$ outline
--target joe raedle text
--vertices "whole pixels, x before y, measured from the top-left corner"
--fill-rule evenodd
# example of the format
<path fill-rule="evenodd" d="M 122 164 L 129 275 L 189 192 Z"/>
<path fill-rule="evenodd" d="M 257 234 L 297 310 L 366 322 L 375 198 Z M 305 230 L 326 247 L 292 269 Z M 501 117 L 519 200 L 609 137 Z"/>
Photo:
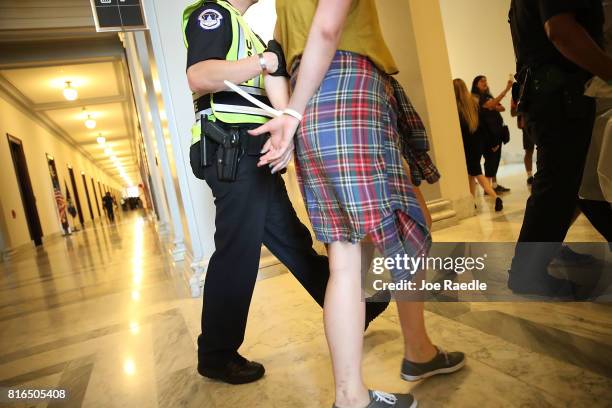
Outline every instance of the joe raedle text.
<path fill-rule="evenodd" d="M 373 283 L 373 289 L 377 291 L 385 290 L 396 291 L 468 291 L 487 291 L 487 283 L 476 279 L 468 282 L 458 282 L 448 279 L 440 282 L 428 282 L 424 281 L 416 282 L 411 281 L 387 282 L 380 280 L 375 280 Z"/>

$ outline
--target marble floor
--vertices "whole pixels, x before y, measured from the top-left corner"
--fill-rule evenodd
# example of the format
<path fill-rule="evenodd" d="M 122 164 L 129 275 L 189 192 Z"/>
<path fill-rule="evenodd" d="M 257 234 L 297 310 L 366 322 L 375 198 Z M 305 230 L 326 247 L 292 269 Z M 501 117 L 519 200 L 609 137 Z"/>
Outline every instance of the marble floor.
<path fill-rule="evenodd" d="M 291 276 L 278 267 L 268 266 L 264 279 L 257 282 L 243 354 L 266 365 L 267 373 L 263 381 L 241 386 L 231 386 L 202 379 L 195 372 L 195 340 L 199 330 L 201 300 L 190 298 L 180 273 L 187 265 L 174 264 L 165 244 L 168 239 L 158 234 L 153 223 L 140 216 L 131 216 L 114 226 L 99 225 L 65 238 L 56 238 L 46 243 L 44 249 L 19 251 L 0 265 L 0 389 L 68 389 L 70 398 L 65 401 L 14 404 L 0 398 L 0 407 L 94 407 L 311 408 L 332 406 L 333 388 L 328 354 L 323 332 L 321 311 Z M 449 350 L 462 349 L 470 359 L 464 371 L 408 385 L 399 378 L 402 343 L 395 309 L 391 306 L 370 328 L 365 337 L 364 372 L 369 386 L 390 391 L 412 391 L 425 407 L 612 407 L 612 313 L 609 305 L 586 303 L 427 303 L 427 327 L 434 342 Z M 478 197 L 480 215 L 434 233 L 435 241 L 511 241 L 517 236 L 527 190 L 519 167 L 506 167 L 499 180 L 513 189 L 505 196 L 506 208 L 503 214 L 491 213 L 490 203 Z M 569 241 L 602 241 L 582 217 L 569 233 Z"/>

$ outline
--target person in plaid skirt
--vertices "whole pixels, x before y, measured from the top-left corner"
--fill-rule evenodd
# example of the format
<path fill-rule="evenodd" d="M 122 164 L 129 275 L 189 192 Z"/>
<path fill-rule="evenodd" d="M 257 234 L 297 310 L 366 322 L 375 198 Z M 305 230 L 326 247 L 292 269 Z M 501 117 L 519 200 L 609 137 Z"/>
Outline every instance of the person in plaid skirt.
<path fill-rule="evenodd" d="M 363 381 L 361 369 L 363 335 L 359 329 L 363 325 L 364 307 L 361 297 L 361 242 L 368 236 L 382 255 L 387 257 L 419 255 L 428 251 L 431 240 L 426 217 L 405 166 L 406 150 L 422 156 L 421 152 L 400 138 L 399 119 L 410 128 L 410 118 L 396 94 L 398 84 L 390 77 L 398 71 L 381 34 L 374 0 L 306 0 L 300 1 L 276 0 L 278 18 L 275 37 L 283 47 L 291 74 L 293 92 L 283 115 L 251 132 L 254 136 L 270 131 L 271 137 L 264 147 L 259 166 L 270 166 L 273 173 L 287 166 L 295 146 L 298 180 L 316 238 L 328 245 L 330 276 L 324 304 L 325 331 L 332 359 L 336 394 L 334 407 L 416 407 L 416 401 L 411 394 L 393 394 L 368 390 Z M 462 352 L 446 353 L 432 344 L 425 331 L 422 302 L 397 302 L 407 351 L 402 366 L 402 378 L 411 381 L 460 369 L 466 360 Z M 392 268 L 391 272 L 395 281 L 412 279 L 411 271 Z"/>

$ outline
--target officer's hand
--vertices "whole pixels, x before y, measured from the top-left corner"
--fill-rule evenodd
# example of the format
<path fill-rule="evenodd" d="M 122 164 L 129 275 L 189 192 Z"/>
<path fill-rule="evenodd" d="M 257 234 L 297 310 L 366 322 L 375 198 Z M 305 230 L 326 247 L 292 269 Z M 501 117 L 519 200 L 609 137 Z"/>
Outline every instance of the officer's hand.
<path fill-rule="evenodd" d="M 269 73 L 273 73 L 277 71 L 279 66 L 279 62 L 278 58 L 276 54 L 272 52 L 264 52 L 263 54 L 266 64 L 266 71 Z"/>

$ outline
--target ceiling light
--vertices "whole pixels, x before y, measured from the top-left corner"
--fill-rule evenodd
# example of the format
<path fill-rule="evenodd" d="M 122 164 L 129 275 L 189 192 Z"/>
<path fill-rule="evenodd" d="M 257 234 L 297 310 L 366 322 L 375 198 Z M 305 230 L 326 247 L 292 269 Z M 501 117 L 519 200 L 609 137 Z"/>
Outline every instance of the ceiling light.
<path fill-rule="evenodd" d="M 95 120 L 91 117 L 91 114 L 89 114 L 88 113 L 87 118 L 85 121 L 85 126 L 89 129 L 95 129 L 97 124 Z"/>
<path fill-rule="evenodd" d="M 106 143 L 106 138 L 102 136 L 102 134 L 100 133 L 96 140 L 97 140 L 98 144 L 103 145 Z"/>
<path fill-rule="evenodd" d="M 65 83 L 65 87 L 63 91 L 64 96 L 66 100 L 71 101 L 75 101 L 78 97 L 78 91 L 71 85 L 71 81 L 66 81 Z"/>

